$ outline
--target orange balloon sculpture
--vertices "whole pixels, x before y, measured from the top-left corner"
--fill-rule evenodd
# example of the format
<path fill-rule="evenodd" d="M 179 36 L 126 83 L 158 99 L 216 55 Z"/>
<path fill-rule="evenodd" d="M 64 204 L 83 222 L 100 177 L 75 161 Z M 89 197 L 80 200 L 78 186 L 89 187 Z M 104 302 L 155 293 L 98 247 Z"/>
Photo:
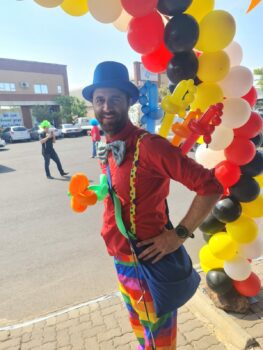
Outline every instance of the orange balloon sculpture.
<path fill-rule="evenodd" d="M 188 124 L 190 121 L 190 120 L 199 118 L 202 114 L 202 112 L 198 109 L 195 111 L 190 111 L 187 116 L 184 120 L 183 123 L 179 123 L 177 122 L 173 124 L 172 129 L 175 135 L 171 142 L 174 146 L 179 146 L 183 139 L 186 139 L 190 134 L 191 133 L 189 129 L 188 128 Z"/>
<path fill-rule="evenodd" d="M 85 174 L 79 173 L 78 173 L 73 176 L 72 176 L 71 180 L 69 184 L 69 193 L 71 197 L 71 208 L 76 212 L 82 212 L 86 210 L 88 206 L 96 204 L 96 203 L 98 199 L 97 194 L 92 190 L 87 189 L 89 185 L 89 181 Z"/>
<path fill-rule="evenodd" d="M 249 7 L 246 12 L 248 13 L 256 7 L 261 1 L 262 0 L 251 0 L 251 2 L 249 6 Z"/>

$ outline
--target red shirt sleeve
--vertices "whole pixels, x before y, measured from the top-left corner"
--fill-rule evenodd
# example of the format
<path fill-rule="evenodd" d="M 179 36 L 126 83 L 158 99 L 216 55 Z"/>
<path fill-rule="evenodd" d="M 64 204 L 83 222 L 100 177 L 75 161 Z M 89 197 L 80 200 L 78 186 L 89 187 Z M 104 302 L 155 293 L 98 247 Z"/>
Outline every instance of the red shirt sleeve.
<path fill-rule="evenodd" d="M 149 166 L 151 166 L 154 172 L 165 178 L 170 178 L 181 183 L 191 190 L 196 192 L 199 195 L 223 194 L 223 188 L 214 175 L 214 170 L 208 170 L 194 160 L 181 154 L 180 148 L 174 146 L 167 140 L 157 135 L 150 135 L 142 139 L 141 146 L 141 154 Z"/>

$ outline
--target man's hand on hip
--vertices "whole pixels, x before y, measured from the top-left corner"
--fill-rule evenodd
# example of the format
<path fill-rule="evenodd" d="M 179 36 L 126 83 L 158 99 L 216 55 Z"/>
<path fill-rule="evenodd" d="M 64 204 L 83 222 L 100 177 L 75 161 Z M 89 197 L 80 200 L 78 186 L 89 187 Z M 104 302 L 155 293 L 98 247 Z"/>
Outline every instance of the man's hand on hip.
<path fill-rule="evenodd" d="M 186 238 L 181 238 L 176 234 L 175 229 L 169 230 L 164 228 L 163 232 L 159 235 L 153 238 L 139 242 L 136 247 L 140 247 L 149 246 L 139 255 L 139 259 L 146 260 L 153 258 L 155 259 L 151 263 L 155 263 L 161 259 L 166 255 L 175 251 L 183 244 Z"/>

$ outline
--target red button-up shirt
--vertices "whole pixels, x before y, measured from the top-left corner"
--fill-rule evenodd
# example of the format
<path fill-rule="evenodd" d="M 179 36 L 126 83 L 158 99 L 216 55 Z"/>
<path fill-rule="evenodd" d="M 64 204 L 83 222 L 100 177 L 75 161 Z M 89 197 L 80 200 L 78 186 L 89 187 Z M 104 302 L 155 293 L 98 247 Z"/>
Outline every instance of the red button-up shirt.
<path fill-rule="evenodd" d="M 193 160 L 187 157 L 182 155 L 180 149 L 174 146 L 167 140 L 157 135 L 148 134 L 144 136 L 140 144 L 139 163 L 136 175 L 136 212 L 135 221 L 137 239 L 142 240 L 149 239 L 161 233 L 167 221 L 165 200 L 169 192 L 170 179 L 180 182 L 189 189 L 194 191 L 200 195 L 206 195 L 222 193 L 222 188 L 215 178 L 212 171 L 204 168 Z M 108 159 L 112 181 L 112 186 L 120 199 L 122 204 L 122 217 L 126 228 L 130 229 L 130 187 L 129 183 L 130 179 L 130 173 L 136 144 L 138 136 L 146 131 L 136 127 L 129 121 L 125 128 L 118 134 L 106 139 L 108 143 L 117 140 L 122 140 L 126 142 L 126 151 L 124 160 L 118 168 L 110 152 Z M 101 233 L 107 247 L 109 254 L 115 256 L 122 254 L 127 255 L 131 254 L 128 242 L 124 236 L 120 233 L 116 225 L 114 213 L 114 206 L 110 196 L 107 196 L 104 202 L 105 207 L 104 212 L 103 228 Z M 102 166 L 104 174 L 106 172 L 105 166 Z"/>

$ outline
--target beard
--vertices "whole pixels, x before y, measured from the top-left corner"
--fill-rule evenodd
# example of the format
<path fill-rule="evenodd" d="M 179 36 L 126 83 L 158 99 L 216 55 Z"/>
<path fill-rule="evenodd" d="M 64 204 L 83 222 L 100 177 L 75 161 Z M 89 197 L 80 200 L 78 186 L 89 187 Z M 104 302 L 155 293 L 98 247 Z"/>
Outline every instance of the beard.
<path fill-rule="evenodd" d="M 96 113 L 96 117 L 99 122 L 102 129 L 105 133 L 110 135 L 114 135 L 120 132 L 125 126 L 128 120 L 128 114 L 120 113 L 116 111 L 112 111 L 108 112 L 101 112 L 97 114 Z"/>

